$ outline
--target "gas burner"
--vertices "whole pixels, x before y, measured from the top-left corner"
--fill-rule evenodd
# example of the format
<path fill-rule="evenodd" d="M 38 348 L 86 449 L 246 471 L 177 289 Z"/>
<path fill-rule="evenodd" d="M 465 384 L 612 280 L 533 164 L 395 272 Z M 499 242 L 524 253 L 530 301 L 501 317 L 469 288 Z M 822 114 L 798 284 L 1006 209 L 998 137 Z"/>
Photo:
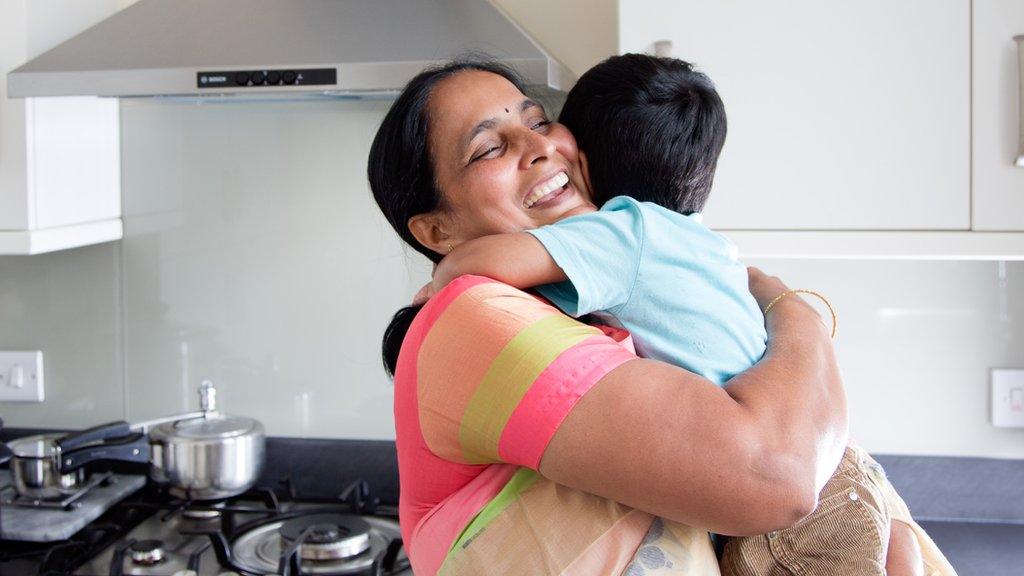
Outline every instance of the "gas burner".
<path fill-rule="evenodd" d="M 150 540 L 143 540 L 136 542 L 129 547 L 130 557 L 132 562 L 138 565 L 147 566 L 152 566 L 157 564 L 164 560 L 165 554 L 163 547 L 163 541 L 152 539 Z"/>
<path fill-rule="evenodd" d="M 301 574 L 335 576 L 367 573 L 376 559 L 387 551 L 392 541 L 400 541 L 400 531 L 397 522 L 377 517 L 361 517 L 345 514 L 325 513 L 321 511 L 294 515 L 289 518 L 265 522 L 241 533 L 231 544 L 231 554 L 234 566 L 242 571 L 263 574 L 277 574 L 281 568 L 282 555 L 300 539 Z"/>
<path fill-rule="evenodd" d="M 217 518 L 221 516 L 221 512 L 217 510 L 201 509 L 203 510 L 183 510 L 182 515 L 186 518 L 196 520 L 205 520 Z"/>
<path fill-rule="evenodd" d="M 182 515 L 187 518 L 195 520 L 206 520 L 221 517 L 221 509 L 225 507 L 225 502 L 218 502 L 207 506 L 199 507 L 187 507 L 182 511 Z"/>
<path fill-rule="evenodd" d="M 95 474 L 85 483 L 71 493 L 59 499 L 40 499 L 23 496 L 14 493 L 14 487 L 9 485 L 0 490 L 0 505 L 25 508 L 37 508 L 72 511 L 80 506 L 78 500 L 84 496 L 92 489 L 98 486 L 105 485 L 116 481 L 116 477 L 110 472 Z"/>
<path fill-rule="evenodd" d="M 198 558 L 208 546 L 193 547 L 186 543 L 151 538 L 140 540 L 129 539 L 114 550 L 103 573 L 113 576 L 164 576 L 174 574 L 187 574 L 189 569 L 198 574 Z M 88 572 L 92 574 L 100 572 Z"/>
<path fill-rule="evenodd" d="M 352 557 L 362 553 L 370 547 L 370 524 L 357 516 L 337 514 L 314 514 L 296 518 L 285 522 L 279 529 L 280 537 L 285 548 L 297 542 L 299 546 L 301 558 L 305 560 L 338 560 Z"/>

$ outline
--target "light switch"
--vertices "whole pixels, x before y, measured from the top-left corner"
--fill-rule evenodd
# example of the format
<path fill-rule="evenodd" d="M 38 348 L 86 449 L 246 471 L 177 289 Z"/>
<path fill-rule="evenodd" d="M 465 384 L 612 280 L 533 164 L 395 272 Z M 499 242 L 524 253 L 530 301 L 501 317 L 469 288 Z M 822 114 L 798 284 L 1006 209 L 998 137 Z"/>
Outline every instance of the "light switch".
<path fill-rule="evenodd" d="M 999 427 L 1024 427 L 1024 369 L 992 369 L 992 425 Z"/>
<path fill-rule="evenodd" d="M 0 351 L 0 402 L 42 402 L 44 398 L 43 359 L 41 351 Z"/>

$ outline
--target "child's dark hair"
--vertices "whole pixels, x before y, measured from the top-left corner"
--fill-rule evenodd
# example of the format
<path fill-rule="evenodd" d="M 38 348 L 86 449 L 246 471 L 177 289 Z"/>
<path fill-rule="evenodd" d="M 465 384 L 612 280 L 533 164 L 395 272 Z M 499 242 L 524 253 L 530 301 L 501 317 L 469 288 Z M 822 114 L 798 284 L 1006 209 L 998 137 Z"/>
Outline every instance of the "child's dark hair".
<path fill-rule="evenodd" d="M 580 150 L 586 154 L 595 203 L 599 205 L 616 195 L 627 195 L 641 201 L 649 201 L 683 214 L 701 211 L 710 192 L 718 158 L 725 140 L 727 128 L 724 106 L 710 79 L 682 60 L 638 54 L 626 54 L 608 58 L 585 73 L 569 93 L 559 119 L 576 136 Z"/>

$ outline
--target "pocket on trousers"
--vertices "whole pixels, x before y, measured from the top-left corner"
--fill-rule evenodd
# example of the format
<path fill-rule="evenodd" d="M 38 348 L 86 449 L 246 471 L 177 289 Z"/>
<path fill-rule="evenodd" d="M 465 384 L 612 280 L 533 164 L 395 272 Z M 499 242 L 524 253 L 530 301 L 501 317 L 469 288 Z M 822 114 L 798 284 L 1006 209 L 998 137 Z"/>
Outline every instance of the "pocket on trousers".
<path fill-rule="evenodd" d="M 783 531 L 786 542 L 795 558 L 830 558 L 844 564 L 847 560 L 859 565 L 857 558 L 873 563 L 880 562 L 884 567 L 884 552 L 888 537 L 888 523 L 880 496 L 872 488 L 849 477 L 838 476 L 829 481 L 834 484 L 812 514 L 793 527 Z"/>

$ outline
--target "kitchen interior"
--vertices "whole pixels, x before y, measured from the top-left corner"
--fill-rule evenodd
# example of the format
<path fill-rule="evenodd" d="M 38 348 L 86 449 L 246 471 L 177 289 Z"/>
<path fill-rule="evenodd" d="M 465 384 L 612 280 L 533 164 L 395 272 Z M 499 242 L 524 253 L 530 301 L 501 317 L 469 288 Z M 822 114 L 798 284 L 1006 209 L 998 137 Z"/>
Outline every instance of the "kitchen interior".
<path fill-rule="evenodd" d="M 195 0 L 0 0 L 0 437 L 14 455 L 0 474 L 0 574 L 410 574 L 398 534 L 392 385 L 382 367 L 379 342 L 389 319 L 430 278 L 431 264 L 397 239 L 372 200 L 365 174 L 369 144 L 398 89 L 422 67 L 464 50 L 484 50 L 519 66 L 542 101 L 554 109 L 577 77 L 606 56 L 628 52 L 661 53 L 692 61 L 715 81 L 729 115 L 729 133 L 704 222 L 736 242 L 742 259 L 788 283 L 827 294 L 838 312 L 837 352 L 849 400 L 851 435 L 884 465 L 892 482 L 961 575 L 1024 574 L 1024 36 L 1024 5 L 1017 0 L 795 1 L 537 0 L 233 0 L 214 3 Z M 214 457 L 218 469 L 177 469 L 160 456 L 175 451 Z M 71 465 L 49 457 L 60 452 L 79 459 Z"/>

